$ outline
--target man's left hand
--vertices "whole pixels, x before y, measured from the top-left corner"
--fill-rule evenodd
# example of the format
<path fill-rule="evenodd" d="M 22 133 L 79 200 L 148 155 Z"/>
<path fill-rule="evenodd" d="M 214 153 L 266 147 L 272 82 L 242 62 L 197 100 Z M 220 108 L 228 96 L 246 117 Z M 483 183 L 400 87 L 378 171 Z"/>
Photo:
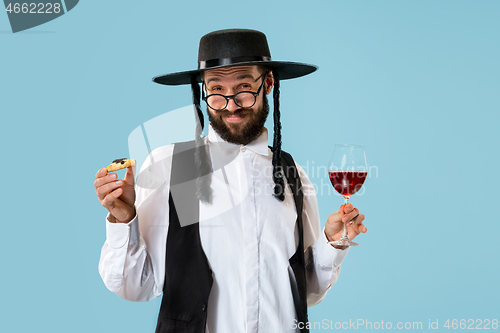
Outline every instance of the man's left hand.
<path fill-rule="evenodd" d="M 363 221 L 365 218 L 364 214 L 359 214 L 359 210 L 348 203 L 349 204 L 342 205 L 339 210 L 329 216 L 328 220 L 325 226 L 325 234 L 329 242 L 332 241 L 336 241 L 340 239 L 342 235 L 342 231 L 345 223 L 347 223 L 348 227 L 348 235 L 350 240 L 354 239 L 358 234 L 367 232 L 367 228 L 363 225 Z M 333 246 L 340 249 L 344 249 L 346 246 Z"/>

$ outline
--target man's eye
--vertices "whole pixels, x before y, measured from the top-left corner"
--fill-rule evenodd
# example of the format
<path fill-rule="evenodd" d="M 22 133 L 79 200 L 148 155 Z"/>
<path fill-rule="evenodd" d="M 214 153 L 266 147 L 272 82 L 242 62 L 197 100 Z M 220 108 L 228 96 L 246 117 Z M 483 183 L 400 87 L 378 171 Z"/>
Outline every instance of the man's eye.
<path fill-rule="evenodd" d="M 213 91 L 221 91 L 221 87 L 214 87 L 210 90 Z"/>
<path fill-rule="evenodd" d="M 250 84 L 242 84 L 240 87 L 240 89 L 245 90 L 251 90 L 251 88 L 252 88 Z"/>

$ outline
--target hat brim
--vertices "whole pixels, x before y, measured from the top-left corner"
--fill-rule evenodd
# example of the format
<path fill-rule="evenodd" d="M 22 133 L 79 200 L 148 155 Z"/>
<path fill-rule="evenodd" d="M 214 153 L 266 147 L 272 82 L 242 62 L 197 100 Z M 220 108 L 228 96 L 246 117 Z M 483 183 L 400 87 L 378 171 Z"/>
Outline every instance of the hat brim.
<path fill-rule="evenodd" d="M 156 83 L 167 85 L 177 85 L 190 84 L 192 76 L 196 76 L 196 81 L 201 83 L 200 73 L 204 71 L 219 68 L 249 65 L 260 65 L 269 67 L 278 71 L 280 80 L 284 80 L 296 78 L 307 75 L 317 70 L 317 66 L 309 64 L 295 62 L 275 61 L 252 61 L 250 62 L 241 62 L 232 64 L 216 66 L 204 69 L 193 70 L 173 73 L 157 76 L 152 79 Z"/>

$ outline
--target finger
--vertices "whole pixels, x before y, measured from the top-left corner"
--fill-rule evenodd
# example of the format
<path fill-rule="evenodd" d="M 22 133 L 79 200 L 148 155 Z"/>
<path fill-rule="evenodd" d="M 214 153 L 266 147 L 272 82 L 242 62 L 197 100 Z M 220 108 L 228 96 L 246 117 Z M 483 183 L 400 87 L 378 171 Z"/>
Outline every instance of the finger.
<path fill-rule="evenodd" d="M 109 183 L 105 184 L 101 186 L 96 189 L 96 193 L 98 197 L 99 200 L 103 200 L 105 196 L 113 190 L 123 185 L 123 182 L 120 180 L 116 181 L 113 181 Z"/>
<path fill-rule="evenodd" d="M 350 204 L 342 204 L 340 207 L 339 211 L 340 211 L 342 217 L 350 212 L 350 210 L 346 209 L 350 206 L 353 206 Z"/>
<path fill-rule="evenodd" d="M 358 234 L 362 233 L 366 233 L 367 232 L 367 228 L 365 227 L 363 223 L 359 223 L 361 224 L 355 224 L 353 229 L 355 229 Z"/>
<path fill-rule="evenodd" d="M 100 169 L 99 169 L 95 176 L 96 180 L 97 179 L 106 175 L 107 174 L 107 170 L 106 168 L 102 168 Z"/>
<path fill-rule="evenodd" d="M 350 240 L 354 239 L 356 237 L 360 234 L 359 230 L 355 229 L 357 228 L 350 227 L 348 230 L 348 236 Z"/>
<path fill-rule="evenodd" d="M 115 200 L 121 195 L 123 191 L 121 188 L 117 188 L 117 189 L 107 194 L 101 202 L 102 206 L 103 206 L 109 210 L 112 210 L 114 206 Z"/>
<path fill-rule="evenodd" d="M 352 212 L 354 208 L 352 204 L 348 203 L 344 205 L 344 211 L 347 215 L 348 214 Z"/>
<path fill-rule="evenodd" d="M 349 238 L 349 239 L 353 239 L 359 235 L 359 234 L 368 232 L 367 231 L 367 228 L 361 223 L 359 224 L 354 224 L 350 226 L 348 230 Z"/>
<path fill-rule="evenodd" d="M 131 166 L 131 167 L 126 168 L 126 173 L 124 178 L 125 182 L 129 184 L 134 185 L 134 182 L 135 166 Z"/>
<path fill-rule="evenodd" d="M 359 210 L 356 208 L 354 208 L 351 212 L 343 216 L 342 221 L 345 223 L 350 221 L 354 219 L 359 214 Z"/>
<path fill-rule="evenodd" d="M 115 173 L 110 173 L 106 175 L 99 178 L 94 181 L 94 185 L 96 189 L 101 186 L 108 183 L 113 181 L 117 179 L 117 174 Z"/>
<path fill-rule="evenodd" d="M 367 228 L 366 227 L 363 223 L 363 221 L 365 218 L 364 214 L 360 214 L 353 220 L 354 222 L 352 226 L 356 229 L 358 233 L 365 233 L 367 232 Z"/>
<path fill-rule="evenodd" d="M 360 214 L 358 215 L 349 221 L 349 224 L 360 224 L 365 218 L 364 214 Z"/>

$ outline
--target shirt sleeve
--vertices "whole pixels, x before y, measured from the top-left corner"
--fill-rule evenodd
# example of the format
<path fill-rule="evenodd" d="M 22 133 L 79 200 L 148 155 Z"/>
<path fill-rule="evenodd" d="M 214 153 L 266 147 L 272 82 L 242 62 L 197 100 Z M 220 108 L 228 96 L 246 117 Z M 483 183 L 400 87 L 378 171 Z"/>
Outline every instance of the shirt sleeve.
<path fill-rule="evenodd" d="M 136 216 L 128 223 L 112 223 L 108 220 L 110 213 L 106 218 L 106 240 L 102 248 L 98 269 L 102 279 L 108 289 L 124 299 L 132 301 L 149 301 L 158 297 L 162 293 L 164 280 L 166 240 L 168 229 L 168 204 L 169 182 L 173 145 L 157 148 L 152 152 L 143 164 L 138 175 L 135 188 L 136 192 Z"/>
<path fill-rule="evenodd" d="M 338 278 L 340 273 L 342 263 L 349 250 L 349 248 L 343 250 L 337 249 L 330 245 L 323 230 L 321 230 L 319 212 L 315 189 L 304 170 L 300 165 L 296 164 L 301 181 L 304 195 L 303 208 L 302 214 L 304 233 L 304 241 L 306 268 L 307 291 L 308 295 L 307 302 L 309 307 L 320 303 L 326 295 L 327 291 L 334 285 Z"/>

